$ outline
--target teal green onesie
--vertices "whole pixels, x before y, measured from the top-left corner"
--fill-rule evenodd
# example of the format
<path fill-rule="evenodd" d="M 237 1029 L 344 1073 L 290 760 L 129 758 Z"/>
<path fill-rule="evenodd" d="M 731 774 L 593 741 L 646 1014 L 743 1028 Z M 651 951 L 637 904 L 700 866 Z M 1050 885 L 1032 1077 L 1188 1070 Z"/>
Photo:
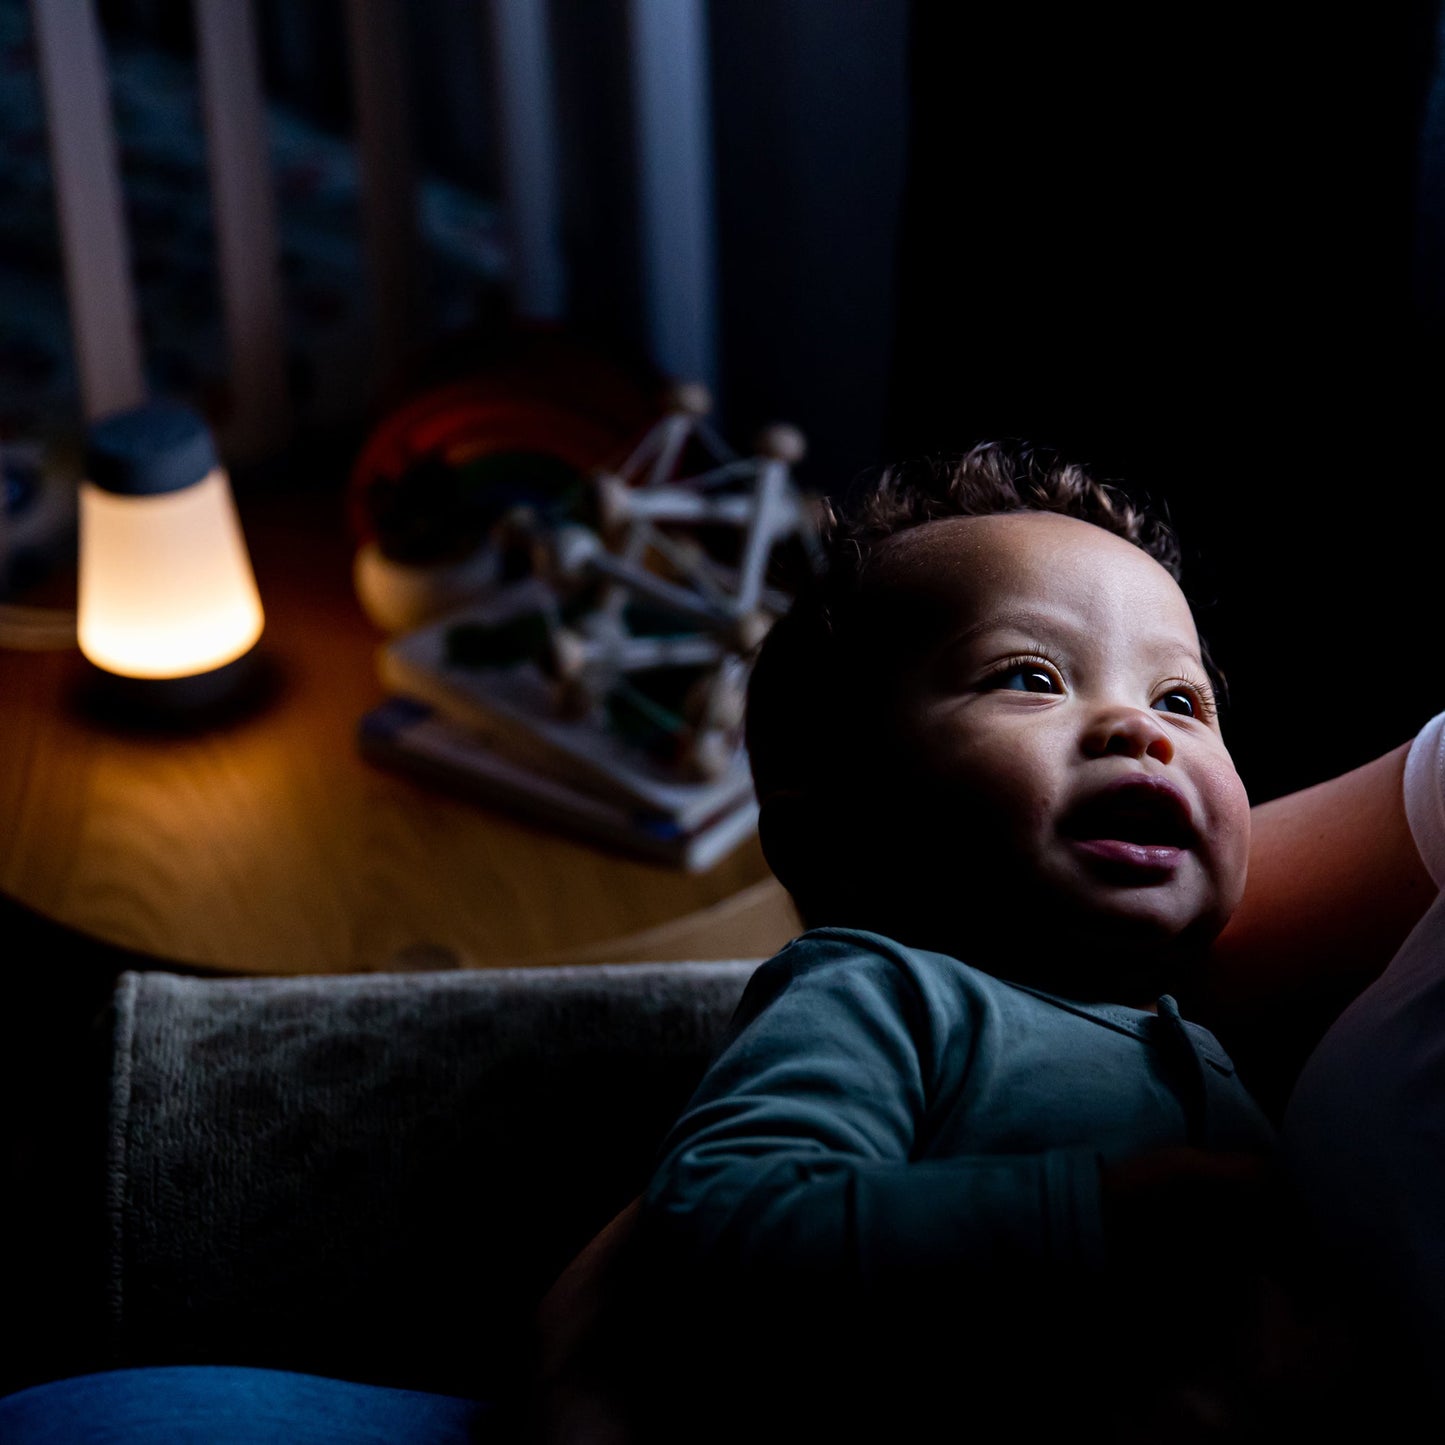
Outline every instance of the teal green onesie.
<path fill-rule="evenodd" d="M 1099 1164 L 1179 1143 L 1224 1150 L 1269 1151 L 1273 1132 L 1212 1034 L 1180 1019 L 1171 997 L 1158 1000 L 1158 1014 L 1119 1005 L 1077 1002 L 1002 981 L 947 955 L 910 948 L 868 931 L 824 927 L 804 934 L 759 968 L 739 1005 L 727 1043 L 667 1138 L 646 1197 L 644 1222 L 672 1290 L 670 1315 L 683 1337 L 727 1302 L 726 1323 L 698 1338 L 700 1350 L 754 1336 L 772 1361 L 798 1350 L 797 1374 L 821 1357 L 844 1358 L 827 1337 L 852 1346 L 850 1371 L 863 1370 L 892 1341 L 935 1336 L 934 1321 L 967 1322 L 968 1357 L 982 1361 L 991 1341 L 1016 1352 L 1051 1297 L 1039 1281 L 1072 1282 L 1071 1309 L 1088 1313 L 1088 1284 L 1102 1265 Z M 738 1369 L 750 1373 L 758 1363 L 741 1350 Z M 1007 1326 L 1008 1301 L 1024 1300 Z"/>

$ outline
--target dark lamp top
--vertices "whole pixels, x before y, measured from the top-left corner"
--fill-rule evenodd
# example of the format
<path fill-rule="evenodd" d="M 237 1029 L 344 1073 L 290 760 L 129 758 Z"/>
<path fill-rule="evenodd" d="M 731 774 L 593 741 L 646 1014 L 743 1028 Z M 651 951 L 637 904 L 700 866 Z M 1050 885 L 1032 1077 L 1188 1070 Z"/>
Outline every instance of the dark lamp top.
<path fill-rule="evenodd" d="M 175 492 L 197 483 L 219 465 L 213 439 L 203 420 L 190 409 L 172 403 L 155 403 L 110 415 L 94 423 L 87 432 L 85 476 L 95 485 L 111 493 L 137 496 Z"/>

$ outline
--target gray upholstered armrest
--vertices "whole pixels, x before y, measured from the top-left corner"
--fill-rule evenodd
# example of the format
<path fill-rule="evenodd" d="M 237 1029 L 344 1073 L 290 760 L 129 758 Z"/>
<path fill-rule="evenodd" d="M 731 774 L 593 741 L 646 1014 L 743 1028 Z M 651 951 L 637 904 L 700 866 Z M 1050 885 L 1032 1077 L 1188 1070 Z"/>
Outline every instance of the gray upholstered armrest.
<path fill-rule="evenodd" d="M 515 1367 L 531 1308 L 569 1258 L 645 1183 L 654 1151 L 717 1047 L 755 961 L 299 979 L 208 980 L 153 973 L 127 973 L 117 988 L 108 1180 L 110 1341 L 113 1363 L 245 1362 L 476 1395 L 503 1387 Z"/>

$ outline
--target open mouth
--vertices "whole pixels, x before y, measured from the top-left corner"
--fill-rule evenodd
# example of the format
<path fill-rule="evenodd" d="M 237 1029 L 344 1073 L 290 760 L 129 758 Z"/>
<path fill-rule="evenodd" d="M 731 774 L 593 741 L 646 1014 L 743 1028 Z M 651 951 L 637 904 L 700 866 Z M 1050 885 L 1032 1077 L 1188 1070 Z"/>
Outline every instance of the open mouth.
<path fill-rule="evenodd" d="M 1067 814 L 1060 825 L 1065 836 L 1081 841 L 1113 840 L 1145 847 L 1180 849 L 1191 847 L 1197 839 L 1185 800 L 1172 785 L 1142 779 L 1126 780 L 1086 799 Z"/>
<path fill-rule="evenodd" d="M 1084 800 L 1064 817 L 1059 828 L 1100 875 L 1117 882 L 1135 884 L 1165 881 L 1174 875 L 1186 850 L 1198 841 L 1187 803 L 1177 789 L 1159 779 L 1125 779 Z"/>

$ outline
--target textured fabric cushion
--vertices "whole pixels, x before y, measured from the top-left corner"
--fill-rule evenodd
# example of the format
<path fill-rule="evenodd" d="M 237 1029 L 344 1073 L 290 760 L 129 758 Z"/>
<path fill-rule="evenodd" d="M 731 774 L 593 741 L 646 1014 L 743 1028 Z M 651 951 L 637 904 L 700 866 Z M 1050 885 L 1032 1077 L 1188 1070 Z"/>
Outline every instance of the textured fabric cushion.
<path fill-rule="evenodd" d="M 532 1307 L 567 1262 L 646 1182 L 657 1146 L 716 1050 L 755 961 L 291 979 L 206 980 L 158 973 L 126 973 L 116 993 L 109 1170 L 111 1362 L 117 1366 L 196 1363 L 258 1365 L 476 1397 L 507 1390 L 522 1359 Z"/>

